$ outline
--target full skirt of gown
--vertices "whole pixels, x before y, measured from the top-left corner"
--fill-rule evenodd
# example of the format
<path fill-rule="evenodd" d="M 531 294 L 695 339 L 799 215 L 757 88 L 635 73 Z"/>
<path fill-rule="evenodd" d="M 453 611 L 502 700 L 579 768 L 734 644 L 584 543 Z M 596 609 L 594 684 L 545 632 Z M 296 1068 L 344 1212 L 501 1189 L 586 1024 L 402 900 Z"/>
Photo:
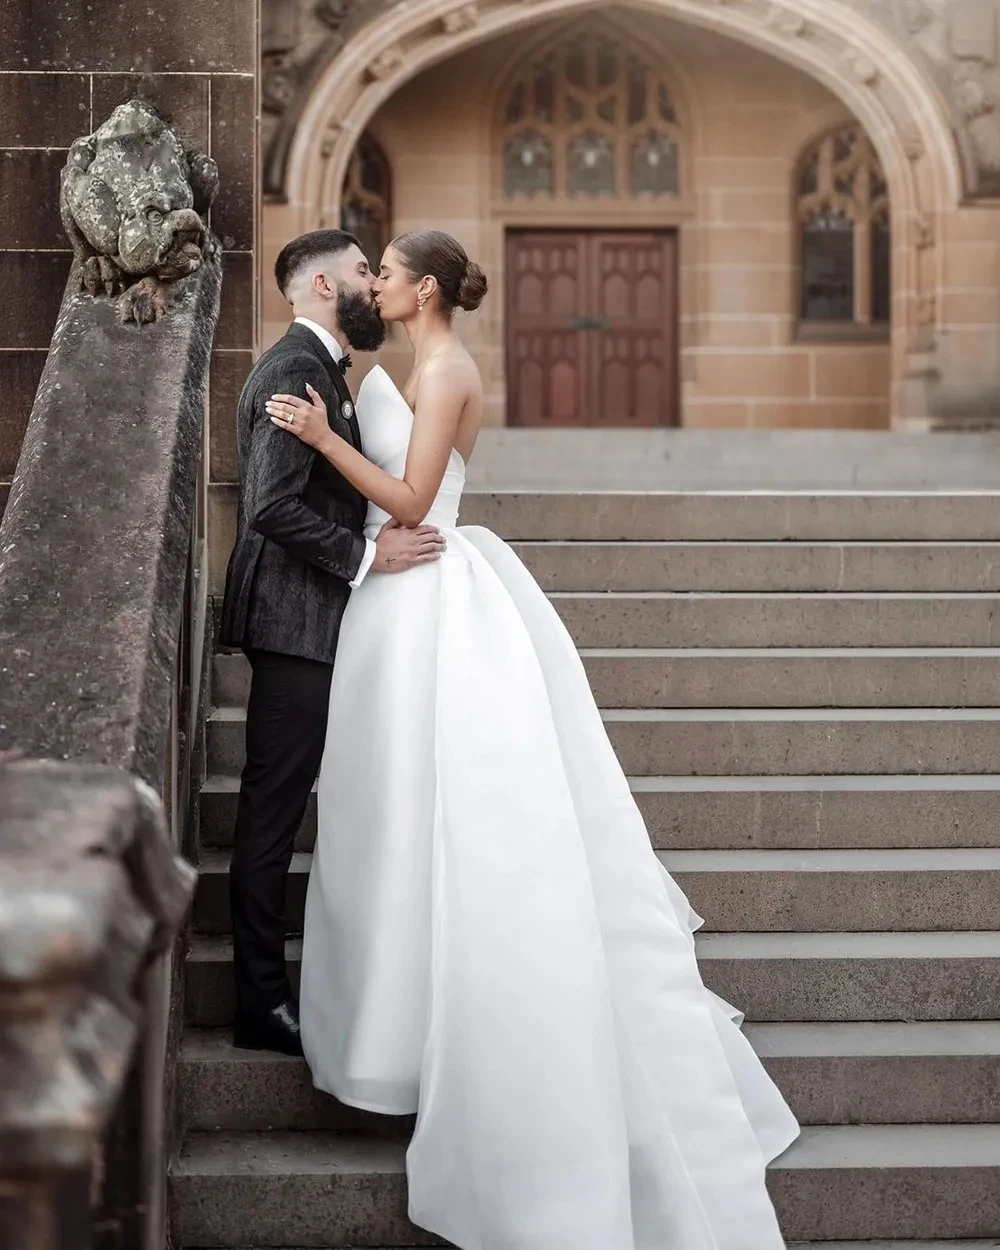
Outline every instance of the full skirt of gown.
<path fill-rule="evenodd" d="M 798 1125 L 739 1028 L 741 1015 L 702 985 L 692 936 L 701 921 L 657 858 L 590 691 L 581 660 L 557 613 L 513 551 L 487 529 L 453 527 L 465 471 L 457 452 L 430 520 L 441 525 L 449 547 L 441 560 L 399 575 L 369 574 L 345 612 L 332 686 L 328 737 L 319 782 L 319 831 L 307 896 L 300 1010 L 304 1050 L 316 1085 L 347 1104 L 386 1114 L 418 1114 L 407 1158 L 410 1218 L 464 1250 L 776 1250 L 784 1245 L 765 1185 L 765 1166 L 797 1136 Z M 372 533 L 385 518 L 371 510 Z"/>

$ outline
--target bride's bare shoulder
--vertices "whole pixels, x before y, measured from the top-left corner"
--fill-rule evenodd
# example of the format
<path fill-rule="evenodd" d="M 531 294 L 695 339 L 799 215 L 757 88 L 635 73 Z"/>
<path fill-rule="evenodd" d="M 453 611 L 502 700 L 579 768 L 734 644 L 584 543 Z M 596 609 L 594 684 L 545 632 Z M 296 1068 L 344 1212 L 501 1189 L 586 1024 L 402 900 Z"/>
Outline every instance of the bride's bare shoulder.
<path fill-rule="evenodd" d="M 467 348 L 459 342 L 454 347 L 428 360 L 421 372 L 420 380 L 429 379 L 436 385 L 454 386 L 471 393 L 482 390 L 482 381 L 478 366 Z"/>

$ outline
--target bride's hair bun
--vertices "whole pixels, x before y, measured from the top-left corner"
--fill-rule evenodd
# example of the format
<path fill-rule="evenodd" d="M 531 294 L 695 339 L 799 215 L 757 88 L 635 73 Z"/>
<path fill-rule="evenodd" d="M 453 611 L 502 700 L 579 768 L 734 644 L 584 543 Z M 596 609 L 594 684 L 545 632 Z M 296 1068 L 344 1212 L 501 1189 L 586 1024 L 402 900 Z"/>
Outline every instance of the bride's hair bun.
<path fill-rule="evenodd" d="M 476 262 L 468 261 L 464 275 L 459 285 L 456 302 L 458 307 L 466 311 L 474 311 L 479 307 L 488 291 L 488 284 L 485 272 Z"/>
<path fill-rule="evenodd" d="M 488 291 L 488 284 L 485 272 L 477 263 L 470 261 L 463 247 L 451 236 L 436 229 L 406 233 L 393 240 L 392 246 L 402 259 L 413 281 L 417 282 L 424 276 L 433 276 L 438 284 L 442 306 L 450 314 L 457 307 L 470 312 L 478 308 Z"/>

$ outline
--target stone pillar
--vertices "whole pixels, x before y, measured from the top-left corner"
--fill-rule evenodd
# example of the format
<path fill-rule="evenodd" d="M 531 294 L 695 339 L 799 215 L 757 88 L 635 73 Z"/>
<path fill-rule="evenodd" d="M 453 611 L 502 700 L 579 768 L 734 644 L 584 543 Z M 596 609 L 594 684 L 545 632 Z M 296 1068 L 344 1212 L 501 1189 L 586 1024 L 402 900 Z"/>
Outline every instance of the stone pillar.
<path fill-rule="evenodd" d="M 149 96 L 188 144 L 212 155 L 219 165 L 222 191 L 212 214 L 212 226 L 225 248 L 223 305 L 213 360 L 211 399 L 224 427 L 234 422 L 235 400 L 255 342 L 255 250 L 258 230 L 257 155 L 258 0 L 174 0 L 146 5 L 124 0 L 0 0 L 0 327 L 0 511 L 5 502 L 68 273 L 71 253 L 59 219 L 59 176 L 70 142 L 103 122 L 115 106 L 136 94 Z"/>
<path fill-rule="evenodd" d="M 224 248 L 224 288 L 212 364 L 210 401 L 220 423 L 231 426 L 235 418 L 235 393 L 255 342 L 255 250 L 258 233 L 257 163 L 258 0 L 163 0 L 135 5 L 131 0 L 0 0 L 0 510 L 3 510 L 43 368 L 72 258 L 59 216 L 59 177 L 72 141 L 91 132 L 130 96 L 147 96 L 184 143 L 215 157 L 223 187 L 210 217 Z M 32 753 L 101 760 L 140 773 L 158 789 L 172 778 L 165 758 L 189 527 L 199 536 L 204 500 L 194 503 L 198 432 L 185 443 L 151 446 L 160 428 L 147 400 L 141 353 L 133 353 L 128 335 L 147 336 L 147 347 L 177 327 L 173 323 L 115 329 L 116 358 L 135 390 L 113 389 L 103 399 L 91 384 L 76 388 L 76 405 L 65 406 L 67 437 L 52 440 L 49 450 L 66 452 L 74 438 L 107 437 L 101 462 L 121 483 L 125 500 L 141 503 L 140 490 L 129 492 L 129 476 L 141 464 L 148 478 L 142 485 L 149 500 L 152 467 L 172 506 L 159 509 L 173 524 L 169 577 L 157 577 L 162 565 L 155 546 L 117 553 L 150 566 L 146 570 L 170 598 L 160 618 L 171 622 L 165 634 L 156 617 L 135 620 L 135 627 L 155 654 L 153 663 L 133 670 L 155 676 L 142 686 L 145 730 L 136 729 L 133 742 L 99 743 L 80 732 L 72 743 L 59 734 L 44 742 L 43 696 L 25 723 L 0 711 L 0 740 L 6 729 L 21 740 L 10 744 Z M 93 1242 L 104 1250 L 163 1246 L 156 1138 L 168 1089 L 160 1096 L 153 1086 L 162 1084 L 163 962 L 147 973 L 145 1038 L 154 1040 L 160 1052 L 144 1047 L 128 1075 L 106 1151 L 107 1172 Z M 90 1243 L 90 1231 L 76 1218 L 71 1227 L 56 1227 L 49 1218 L 49 1194 L 24 1188 L 22 1209 L 0 1197 L 0 1245 L 61 1250 Z M 21 491 L 7 512 L 8 525 L 44 503 L 46 481 L 69 494 L 86 488 L 78 473 L 38 465 L 29 491 Z M 106 620 L 92 626 L 74 616 L 74 639 L 92 647 L 91 668 L 115 680 L 122 666 L 102 664 L 98 649 Z M 86 1208 L 94 1178 L 87 1166 L 70 1175 L 57 1205 L 78 1212 Z M 107 587 L 117 603 L 129 595 L 149 607 L 124 564 L 104 567 Z M 53 611 L 45 630 L 23 629 L 34 648 L 45 651 L 61 613 Z M 34 533 L 70 541 L 58 518 L 71 514 L 66 507 L 51 515 Z M 33 594 L 21 598 L 37 604 L 63 589 L 51 577 L 33 581 Z M 91 570 L 76 565 L 84 602 L 99 603 Z M 106 711 L 116 691 L 103 689 L 98 719 L 105 729 L 127 719 Z M 171 492 L 171 448 L 183 462 L 184 490 Z M 55 684 L 60 677 L 51 647 L 41 671 Z M 38 555 L 38 543 L 16 542 L 16 560 Z M 8 675 L 0 693 L 11 699 L 25 685 Z M 40 1220 L 37 1242 L 21 1236 L 29 1217 Z M 140 440 L 126 448 L 113 416 Z M 65 707 L 72 685 L 62 685 L 51 706 Z M 205 578 L 199 565 L 191 582 L 203 596 Z M 196 418 L 184 428 L 201 431 L 201 383 Z M 106 481 L 94 491 L 111 506 Z M 136 1193 L 151 1195 L 148 1207 L 135 1202 Z M 156 383 L 149 383 L 148 401 L 156 401 Z"/>

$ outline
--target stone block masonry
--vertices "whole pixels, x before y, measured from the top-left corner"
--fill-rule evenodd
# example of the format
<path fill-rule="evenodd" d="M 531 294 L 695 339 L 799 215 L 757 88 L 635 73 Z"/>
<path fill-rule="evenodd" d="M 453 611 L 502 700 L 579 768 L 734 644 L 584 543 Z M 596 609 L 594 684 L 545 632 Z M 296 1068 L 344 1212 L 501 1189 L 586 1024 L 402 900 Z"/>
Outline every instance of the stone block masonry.
<path fill-rule="evenodd" d="M 255 339 L 255 286 L 253 257 L 257 236 L 257 0 L 175 0 L 168 6 L 135 7 L 124 0 L 0 0 L 0 270 L 0 392 L 5 397 L 0 417 L 0 514 L 4 508 L 71 263 L 71 252 L 59 218 L 59 177 L 72 141 L 91 132 L 120 104 L 136 94 L 150 99 L 189 145 L 208 152 L 218 162 L 223 190 L 212 212 L 212 226 L 225 248 L 223 304 L 212 363 L 210 404 L 227 414 L 250 363 Z M 82 419 L 99 419 L 99 413 L 84 413 Z"/>

